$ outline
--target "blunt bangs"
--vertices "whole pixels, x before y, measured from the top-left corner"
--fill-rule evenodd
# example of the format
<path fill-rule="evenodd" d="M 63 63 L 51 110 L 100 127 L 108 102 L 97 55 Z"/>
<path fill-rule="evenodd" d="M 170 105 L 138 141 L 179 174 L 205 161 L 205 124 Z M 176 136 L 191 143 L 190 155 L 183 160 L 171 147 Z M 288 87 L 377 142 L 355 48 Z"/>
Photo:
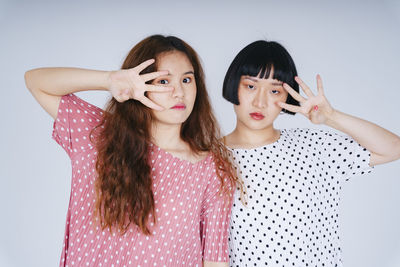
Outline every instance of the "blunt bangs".
<path fill-rule="evenodd" d="M 285 48 L 277 42 L 260 40 L 248 45 L 240 51 L 231 64 L 226 74 L 223 85 L 223 97 L 230 102 L 239 106 L 238 91 L 241 76 L 251 76 L 266 79 L 270 77 L 271 71 L 274 72 L 272 78 L 288 84 L 296 91 L 299 92 L 299 87 L 294 78 L 298 74 L 293 60 Z M 299 103 L 289 95 L 288 96 L 286 103 L 299 106 Z M 295 114 L 284 109 L 283 111 L 290 114 Z"/>

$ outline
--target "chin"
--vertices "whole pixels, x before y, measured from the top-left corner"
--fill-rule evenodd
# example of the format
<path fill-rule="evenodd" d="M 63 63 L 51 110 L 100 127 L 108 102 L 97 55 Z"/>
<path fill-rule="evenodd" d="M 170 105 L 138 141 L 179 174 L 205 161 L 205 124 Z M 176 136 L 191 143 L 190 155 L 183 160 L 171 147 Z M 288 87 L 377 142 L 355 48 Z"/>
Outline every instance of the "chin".
<path fill-rule="evenodd" d="M 170 118 L 163 120 L 157 120 L 158 122 L 159 123 L 167 125 L 175 126 L 176 125 L 180 125 L 184 123 L 187 119 L 187 117 L 182 117 L 180 118 Z"/>
<path fill-rule="evenodd" d="M 266 122 L 254 121 L 250 121 L 246 123 L 243 124 L 249 129 L 252 130 L 262 130 L 267 128 L 271 126 L 271 124 Z"/>

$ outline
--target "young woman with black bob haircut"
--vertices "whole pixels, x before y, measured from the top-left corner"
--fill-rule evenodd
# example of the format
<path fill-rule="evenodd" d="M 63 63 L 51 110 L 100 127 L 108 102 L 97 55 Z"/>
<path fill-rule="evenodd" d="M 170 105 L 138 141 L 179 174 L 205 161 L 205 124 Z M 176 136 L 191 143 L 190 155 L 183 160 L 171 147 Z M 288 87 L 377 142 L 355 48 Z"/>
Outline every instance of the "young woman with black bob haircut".
<path fill-rule="evenodd" d="M 71 159 L 72 167 L 72 178 L 71 195 L 68 211 L 64 244 L 60 266 L 202 266 L 228 266 L 228 230 L 233 191 L 236 178 L 225 147 L 219 140 L 219 130 L 210 105 L 205 85 L 203 71 L 196 52 L 182 40 L 172 36 L 153 35 L 143 40 L 131 49 L 120 70 L 111 72 L 69 68 L 41 68 L 28 71 L 25 76 L 27 86 L 40 105 L 55 119 L 53 137 L 65 150 Z M 108 90 L 113 96 L 104 111 L 82 100 L 72 93 L 85 90 Z"/>
<path fill-rule="evenodd" d="M 341 187 L 346 179 L 369 172 L 373 166 L 400 159 L 400 137 L 372 123 L 341 112 L 333 108 L 325 97 L 321 77 L 317 76 L 317 95 L 298 77 L 294 62 L 286 49 L 276 42 L 257 41 L 250 44 L 240 51 L 231 64 L 225 77 L 223 88 L 223 96 L 234 105 L 237 121 L 235 130 L 224 138 L 226 145 L 233 150 L 234 159 L 238 166 L 247 192 L 246 205 L 242 205 L 239 192 L 235 195 L 232 210 L 230 232 L 230 266 L 342 266 L 341 252 L 338 233 L 338 210 Z M 290 114 L 301 113 L 313 123 L 327 125 L 346 134 L 342 135 L 327 131 L 307 129 L 274 129 L 274 121 L 282 111 Z M 299 84 L 305 95 L 299 95 Z"/>

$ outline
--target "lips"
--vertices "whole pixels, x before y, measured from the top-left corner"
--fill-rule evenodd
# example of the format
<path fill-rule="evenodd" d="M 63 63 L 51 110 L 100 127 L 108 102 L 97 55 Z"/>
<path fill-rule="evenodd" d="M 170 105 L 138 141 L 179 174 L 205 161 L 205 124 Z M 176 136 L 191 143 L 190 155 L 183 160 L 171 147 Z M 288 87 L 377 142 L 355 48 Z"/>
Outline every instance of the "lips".
<path fill-rule="evenodd" d="M 186 105 L 181 103 L 179 104 L 177 104 L 170 109 L 174 109 L 181 110 L 186 109 Z"/>
<path fill-rule="evenodd" d="M 255 120 L 260 120 L 264 119 L 265 116 L 262 114 L 258 112 L 252 112 L 254 113 L 250 113 L 250 116 Z"/>

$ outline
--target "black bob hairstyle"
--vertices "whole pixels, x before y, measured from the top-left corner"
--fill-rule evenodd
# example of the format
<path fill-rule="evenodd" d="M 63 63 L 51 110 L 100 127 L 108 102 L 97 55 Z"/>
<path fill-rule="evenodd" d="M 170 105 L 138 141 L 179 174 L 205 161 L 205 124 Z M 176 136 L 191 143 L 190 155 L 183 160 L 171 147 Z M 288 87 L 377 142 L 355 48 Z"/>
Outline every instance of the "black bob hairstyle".
<path fill-rule="evenodd" d="M 273 41 L 258 40 L 248 45 L 239 52 L 229 67 L 224 79 L 223 88 L 223 97 L 230 102 L 239 106 L 238 89 L 241 76 L 246 75 L 256 77 L 269 78 L 271 71 L 273 67 L 273 78 L 288 84 L 297 92 L 299 92 L 299 86 L 294 78 L 298 74 L 293 59 L 284 47 L 278 43 Z M 299 106 L 299 102 L 293 98 L 289 93 L 285 103 Z M 294 113 L 284 109 L 282 111 L 289 114 L 294 115 Z"/>

